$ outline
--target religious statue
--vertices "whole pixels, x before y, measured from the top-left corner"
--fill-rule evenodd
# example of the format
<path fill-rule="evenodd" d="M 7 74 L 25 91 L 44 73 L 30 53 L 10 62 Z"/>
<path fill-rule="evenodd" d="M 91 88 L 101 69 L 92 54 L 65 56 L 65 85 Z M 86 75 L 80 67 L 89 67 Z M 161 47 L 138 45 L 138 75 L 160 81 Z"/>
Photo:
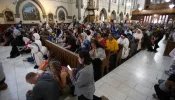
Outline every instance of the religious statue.
<path fill-rule="evenodd" d="M 94 0 L 89 0 L 88 4 L 88 8 L 92 9 L 92 8 L 96 7 L 94 5 L 94 3 L 95 5 Z"/>

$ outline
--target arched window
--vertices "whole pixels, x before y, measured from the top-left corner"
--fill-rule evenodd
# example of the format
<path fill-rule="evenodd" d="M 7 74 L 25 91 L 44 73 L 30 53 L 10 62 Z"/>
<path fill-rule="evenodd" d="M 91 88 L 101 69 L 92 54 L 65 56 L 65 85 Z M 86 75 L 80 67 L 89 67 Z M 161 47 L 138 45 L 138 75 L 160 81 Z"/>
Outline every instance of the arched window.
<path fill-rule="evenodd" d="M 60 10 L 58 13 L 59 20 L 61 21 L 65 21 L 65 14 L 63 10 Z"/>
<path fill-rule="evenodd" d="M 35 5 L 30 2 L 29 2 L 25 4 L 22 10 L 23 20 L 40 20 L 40 14 L 38 9 Z"/>

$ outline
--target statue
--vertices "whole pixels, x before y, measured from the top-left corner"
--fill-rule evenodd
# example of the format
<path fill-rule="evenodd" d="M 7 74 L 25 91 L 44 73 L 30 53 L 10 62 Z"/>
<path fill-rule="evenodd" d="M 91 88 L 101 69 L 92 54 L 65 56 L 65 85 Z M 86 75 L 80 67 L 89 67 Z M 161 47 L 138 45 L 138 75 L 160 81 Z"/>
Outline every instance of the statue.
<path fill-rule="evenodd" d="M 93 7 L 94 9 L 94 0 L 89 0 L 88 4 L 88 8 L 92 9 Z"/>

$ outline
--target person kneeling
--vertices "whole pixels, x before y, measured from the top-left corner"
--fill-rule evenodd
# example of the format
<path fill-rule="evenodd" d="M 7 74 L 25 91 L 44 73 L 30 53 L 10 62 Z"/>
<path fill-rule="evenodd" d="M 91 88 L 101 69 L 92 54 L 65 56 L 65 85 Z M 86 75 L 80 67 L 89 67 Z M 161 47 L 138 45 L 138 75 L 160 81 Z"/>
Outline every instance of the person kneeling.
<path fill-rule="evenodd" d="M 54 78 L 52 73 L 47 71 L 45 72 L 44 72 L 41 74 L 36 73 L 32 72 L 31 72 L 26 75 L 26 81 L 31 84 L 35 84 L 35 87 L 34 85 L 33 90 L 29 90 L 26 94 L 26 96 L 27 100 L 59 100 L 60 91 L 60 87 L 58 83 Z"/>

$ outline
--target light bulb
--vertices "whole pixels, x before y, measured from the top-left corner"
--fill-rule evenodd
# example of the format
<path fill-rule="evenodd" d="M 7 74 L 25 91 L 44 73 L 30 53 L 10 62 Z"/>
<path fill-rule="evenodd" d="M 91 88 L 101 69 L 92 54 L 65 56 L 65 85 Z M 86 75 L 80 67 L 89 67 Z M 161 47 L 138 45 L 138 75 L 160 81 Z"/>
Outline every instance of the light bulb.
<path fill-rule="evenodd" d="M 130 5 L 131 7 L 131 3 L 129 1 L 126 5 L 129 7 Z"/>
<path fill-rule="evenodd" d="M 165 0 L 166 2 L 170 2 L 170 0 Z"/>
<path fill-rule="evenodd" d="M 171 4 L 168 6 L 172 9 L 175 5 L 173 4 Z"/>
<path fill-rule="evenodd" d="M 141 9 L 143 8 L 138 8 L 139 11 L 143 10 Z"/>

